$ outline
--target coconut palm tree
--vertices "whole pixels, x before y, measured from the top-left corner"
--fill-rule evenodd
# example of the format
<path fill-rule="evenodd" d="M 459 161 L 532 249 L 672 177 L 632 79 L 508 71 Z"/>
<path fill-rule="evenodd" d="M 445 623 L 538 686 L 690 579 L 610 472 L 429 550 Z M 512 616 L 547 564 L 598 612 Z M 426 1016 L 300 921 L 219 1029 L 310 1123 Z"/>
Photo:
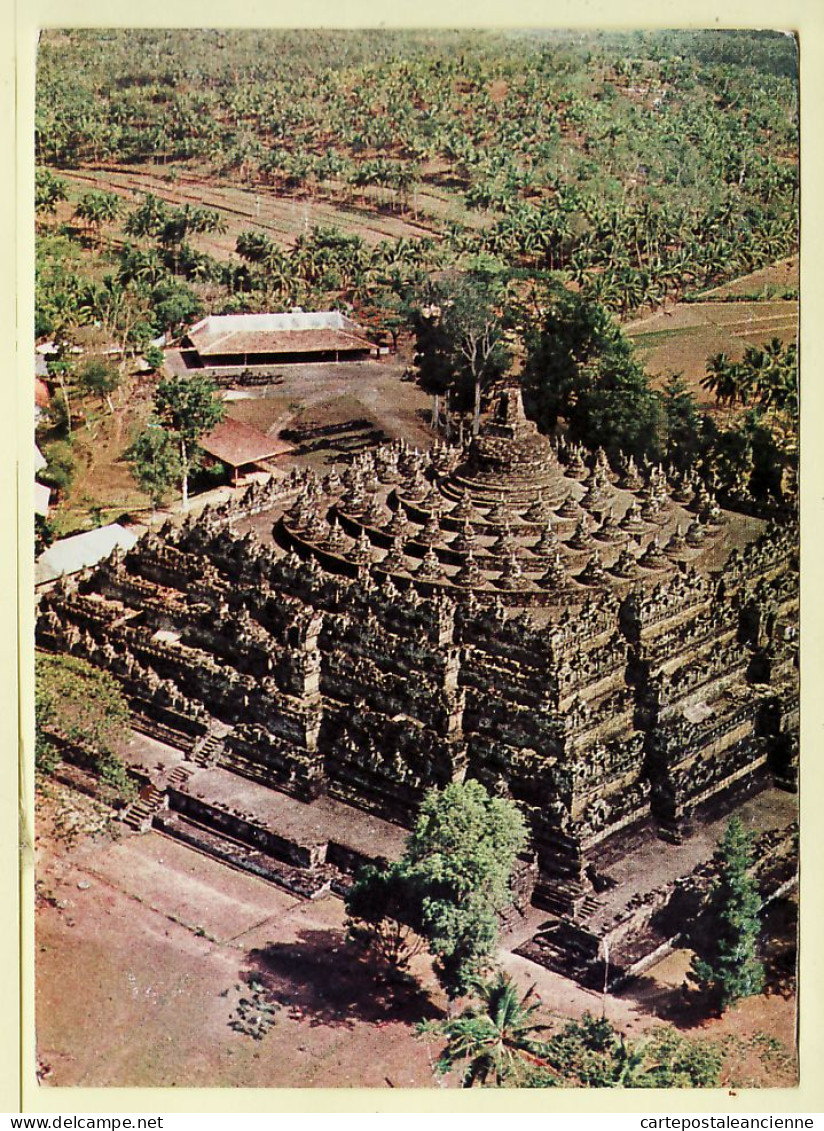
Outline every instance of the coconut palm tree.
<path fill-rule="evenodd" d="M 77 203 L 74 213 L 75 217 L 83 221 L 85 226 L 95 232 L 95 242 L 99 245 L 102 240 L 102 224 L 111 222 L 119 215 L 122 205 L 120 197 L 113 193 L 96 191 L 91 191 L 83 196 Z"/>
<path fill-rule="evenodd" d="M 166 270 L 157 251 L 152 248 L 144 250 L 127 243 L 119 252 L 118 278 L 123 283 L 137 282 L 144 285 L 155 286 L 166 274 Z"/>
<path fill-rule="evenodd" d="M 745 350 L 741 368 L 747 372 L 748 387 L 755 399 L 770 413 L 787 412 L 792 418 L 797 415 L 798 405 L 797 376 L 797 352 L 795 344 L 791 343 L 786 348 L 779 338 L 775 337 L 762 347 L 748 346 Z"/>
<path fill-rule="evenodd" d="M 36 171 L 35 190 L 35 209 L 38 215 L 51 215 L 55 213 L 58 202 L 67 201 L 67 187 L 65 181 L 57 177 L 48 170 L 39 167 Z"/>
<path fill-rule="evenodd" d="M 477 981 L 473 988 L 478 1000 L 461 1014 L 425 1031 L 436 1031 L 444 1036 L 447 1042 L 436 1063 L 435 1070 L 438 1075 L 444 1075 L 459 1065 L 463 1065 L 462 1086 L 466 1088 L 491 1083 L 497 1086 L 514 1083 L 531 1068 L 546 1065 L 541 1055 L 545 1047 L 537 1035 L 550 1027 L 537 1022 L 538 1003 L 533 985 L 523 996 L 509 976 L 501 972 L 491 982 Z"/>
<path fill-rule="evenodd" d="M 731 360 L 726 353 L 722 352 L 708 359 L 706 367 L 706 375 L 701 383 L 702 387 L 713 393 L 719 403 L 727 405 L 731 414 L 732 408 L 737 401 L 746 404 L 748 395 L 747 383 L 742 380 L 742 367 Z"/>
<path fill-rule="evenodd" d="M 123 226 L 125 234 L 137 237 L 154 236 L 160 231 L 168 216 L 168 210 L 166 204 L 152 194 L 146 194 L 142 203 L 127 216 Z"/>

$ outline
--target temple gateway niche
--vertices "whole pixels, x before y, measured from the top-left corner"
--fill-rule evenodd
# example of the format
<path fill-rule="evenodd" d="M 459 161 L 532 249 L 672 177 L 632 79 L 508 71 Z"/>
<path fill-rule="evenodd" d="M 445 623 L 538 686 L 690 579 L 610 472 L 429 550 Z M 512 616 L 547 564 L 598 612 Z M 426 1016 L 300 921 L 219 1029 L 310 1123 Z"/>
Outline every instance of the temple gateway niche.
<path fill-rule="evenodd" d="M 706 885 L 716 825 L 734 809 L 746 807 L 763 883 L 777 889 L 793 875 L 798 709 L 797 662 L 798 568 L 796 527 L 723 510 L 706 487 L 659 466 L 611 465 L 605 455 L 542 436 L 524 414 L 519 388 L 504 388 L 479 435 L 463 449 L 438 444 L 426 453 L 393 443 L 322 475 L 303 470 L 250 487 L 240 500 L 145 537 L 133 548 L 41 598 L 38 644 L 78 654 L 116 674 L 130 697 L 137 727 L 181 752 L 173 766 L 133 766 L 148 786 L 133 816 L 307 894 L 325 882 L 342 891 L 359 861 L 397 853 L 425 790 L 468 776 L 520 804 L 532 827 L 532 849 L 518 876 L 520 916 L 543 911 L 521 954 L 587 981 L 600 977 L 602 950 L 609 946 L 613 978 L 635 971 L 678 931 Z"/>

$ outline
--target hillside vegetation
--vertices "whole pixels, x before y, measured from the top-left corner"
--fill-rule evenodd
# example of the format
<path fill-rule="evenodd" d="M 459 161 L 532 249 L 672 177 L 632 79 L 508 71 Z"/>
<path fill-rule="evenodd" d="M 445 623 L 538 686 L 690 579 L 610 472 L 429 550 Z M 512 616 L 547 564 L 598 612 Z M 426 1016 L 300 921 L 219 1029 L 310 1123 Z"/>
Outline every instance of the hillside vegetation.
<path fill-rule="evenodd" d="M 45 30 L 40 43 L 36 115 L 38 245 L 35 331 L 59 347 L 53 366 L 60 393 L 43 444 L 71 441 L 72 412 L 97 416 L 101 433 L 115 431 L 112 458 L 133 439 L 119 424 L 132 397 L 130 359 L 161 333 L 171 340 L 204 313 L 338 307 L 351 311 L 383 343 L 408 349 L 416 317 L 443 281 L 466 275 L 478 279 L 500 315 L 510 363 L 522 366 L 560 286 L 593 308 L 628 322 L 720 288 L 796 255 L 798 242 L 798 100 L 796 43 L 786 34 L 764 32 L 659 33 L 105 30 Z M 640 329 L 642 352 L 671 340 L 672 350 L 653 362 L 665 377 L 685 369 L 691 391 L 701 388 L 704 345 L 728 364 L 739 364 L 746 344 L 790 343 L 795 331 L 794 307 L 777 322 L 746 311 L 753 332 L 737 336 L 736 317 L 707 314 L 703 325 L 731 324 L 733 340 L 706 333 L 692 351 L 682 323 Z M 79 382 L 72 351 L 90 337 L 119 353 L 102 399 Z M 735 397 L 705 388 L 728 406 L 748 407 L 750 437 L 736 447 L 737 477 L 749 477 L 754 431 L 762 427 L 739 376 Z M 459 413 L 465 409 L 465 389 L 453 398 L 449 379 L 423 373 L 425 387 Z M 660 426 L 649 432 L 649 458 L 679 458 Z M 795 303 L 797 288 L 791 283 L 763 297 Z M 471 375 L 479 398 L 482 375 Z"/>
<path fill-rule="evenodd" d="M 775 33 L 671 33 L 615 35 L 342 32 L 102 31 L 44 32 L 40 54 L 37 112 L 37 156 L 42 165 L 68 169 L 121 165 L 159 169 L 172 179 L 186 172 L 288 196 L 325 197 L 342 205 L 415 217 L 443 239 L 441 254 L 448 260 L 486 253 L 533 271 L 565 269 L 603 304 L 623 312 L 698 285 L 732 278 L 792 252 L 797 242 L 797 102 L 795 42 Z"/>

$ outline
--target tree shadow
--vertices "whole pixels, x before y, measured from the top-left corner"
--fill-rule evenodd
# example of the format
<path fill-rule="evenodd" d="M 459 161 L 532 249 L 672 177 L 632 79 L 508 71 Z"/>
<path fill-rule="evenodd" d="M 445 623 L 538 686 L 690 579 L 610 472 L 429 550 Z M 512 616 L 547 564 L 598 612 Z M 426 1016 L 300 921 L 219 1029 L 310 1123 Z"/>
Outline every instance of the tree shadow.
<path fill-rule="evenodd" d="M 760 939 L 759 953 L 764 969 L 764 994 L 790 1000 L 795 996 L 797 988 L 797 904 L 794 898 L 780 898 L 767 905 L 763 912 Z M 637 976 L 615 995 L 643 1012 L 661 1019 L 682 1030 L 697 1028 L 706 1020 L 719 1016 L 703 993 L 695 986 L 670 986 L 660 983 L 651 974 Z"/>
<path fill-rule="evenodd" d="M 777 899 L 766 907 L 762 922 L 762 948 L 765 976 L 765 993 L 780 996 L 786 1000 L 794 997 L 797 987 L 797 956 L 798 907 L 795 899 Z"/>
<path fill-rule="evenodd" d="M 675 987 L 662 984 L 650 975 L 638 975 L 614 996 L 629 1004 L 643 1013 L 667 1022 L 677 1029 L 686 1030 L 697 1028 L 712 1014 L 703 995 L 693 988 Z"/>
<path fill-rule="evenodd" d="M 338 930 L 302 930 L 293 943 L 276 943 L 249 951 L 241 977 L 248 982 L 255 979 L 265 987 L 269 999 L 297 1012 L 312 1026 L 353 1028 L 356 1022 L 374 1023 L 396 1021 L 412 1024 L 442 1016 L 441 1012 L 412 977 L 389 978 L 379 966 L 361 958 L 356 951 L 345 943 L 343 933 Z"/>

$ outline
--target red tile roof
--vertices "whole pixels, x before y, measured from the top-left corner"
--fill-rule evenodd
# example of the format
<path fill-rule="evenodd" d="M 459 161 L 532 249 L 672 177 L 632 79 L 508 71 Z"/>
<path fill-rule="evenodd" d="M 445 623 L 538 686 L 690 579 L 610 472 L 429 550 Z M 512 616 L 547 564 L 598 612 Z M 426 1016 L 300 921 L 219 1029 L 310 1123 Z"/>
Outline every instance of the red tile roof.
<path fill-rule="evenodd" d="M 282 455 L 292 450 L 292 445 L 278 438 L 269 436 L 237 420 L 227 419 L 200 440 L 200 445 L 206 452 L 227 465 L 234 468 L 259 462 Z"/>
<path fill-rule="evenodd" d="M 228 355 L 327 352 L 344 352 L 368 350 L 374 348 L 368 339 L 342 330 L 332 329 L 260 331 L 254 332 L 234 331 L 212 337 L 200 336 L 193 341 L 200 356 Z"/>
<path fill-rule="evenodd" d="M 204 357 L 227 355 L 332 352 L 342 353 L 376 349 L 359 325 L 338 311 L 314 312 L 293 311 L 283 314 L 216 315 L 205 318 L 190 329 L 187 337 L 199 354 Z"/>

